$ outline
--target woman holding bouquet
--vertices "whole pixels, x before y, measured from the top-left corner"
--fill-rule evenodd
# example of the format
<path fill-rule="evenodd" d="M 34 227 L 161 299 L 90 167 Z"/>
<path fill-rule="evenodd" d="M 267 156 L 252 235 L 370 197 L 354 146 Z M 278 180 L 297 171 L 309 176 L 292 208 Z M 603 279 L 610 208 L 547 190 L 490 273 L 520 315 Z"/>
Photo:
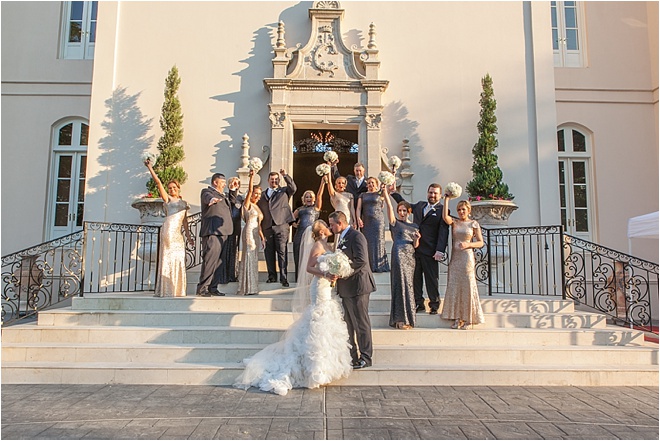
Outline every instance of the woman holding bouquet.
<path fill-rule="evenodd" d="M 301 273 L 305 270 L 299 271 L 299 264 L 300 246 L 303 234 L 307 227 L 311 226 L 319 217 L 322 206 L 322 198 L 326 180 L 322 179 L 316 196 L 312 190 L 308 190 L 304 192 L 301 198 L 303 205 L 299 207 L 294 211 L 293 215 L 296 220 L 295 226 L 296 230 L 293 240 L 293 250 L 295 265 L 296 282 L 298 281 Z"/>
<path fill-rule="evenodd" d="M 166 190 L 153 168 L 150 159 L 146 159 L 144 163 L 158 187 L 159 193 L 164 202 L 164 209 L 166 217 L 160 231 L 159 248 L 159 271 L 156 282 L 155 291 L 155 297 L 181 297 L 186 296 L 186 276 L 185 253 L 186 245 L 183 239 L 182 228 L 190 245 L 194 244 L 188 225 L 187 214 L 189 206 L 180 196 L 180 185 L 175 179 L 168 182 Z"/>
<path fill-rule="evenodd" d="M 265 243 L 265 239 L 261 227 L 261 223 L 263 215 L 256 202 L 261 198 L 262 191 L 260 187 L 253 185 L 255 170 L 251 169 L 249 173 L 248 191 L 245 197 L 242 209 L 242 217 L 245 224 L 242 233 L 241 242 L 242 256 L 239 265 L 237 294 L 242 295 L 258 295 L 258 251 L 264 249 Z"/>
<path fill-rule="evenodd" d="M 391 252 L 392 266 L 390 274 L 391 288 L 391 306 L 389 326 L 399 329 L 412 329 L 416 324 L 416 305 L 413 287 L 413 283 L 415 268 L 415 250 L 419 245 L 420 235 L 418 225 L 407 221 L 413 209 L 408 202 L 402 201 L 397 204 L 396 215 L 386 185 L 384 192 L 389 222 L 393 243 Z"/>
<path fill-rule="evenodd" d="M 296 296 L 304 296 L 307 304 L 299 318 L 292 324 L 281 340 L 266 347 L 249 359 L 244 360 L 246 366 L 244 371 L 236 380 L 234 387 L 246 389 L 252 386 L 281 395 L 286 395 L 290 389 L 295 387 L 316 388 L 348 375 L 351 371 L 351 357 L 349 349 L 347 327 L 343 320 L 341 307 L 331 292 L 330 280 L 319 267 L 320 257 L 331 251 L 326 239 L 332 234 L 324 220 L 316 220 L 313 225 L 305 230 L 301 250 L 301 256 L 307 264 L 296 289 Z"/>
<path fill-rule="evenodd" d="M 386 272 L 390 271 L 385 245 L 384 230 L 385 232 L 385 221 L 383 213 L 384 204 L 385 204 L 384 198 L 379 191 L 380 183 L 374 176 L 367 179 L 367 192 L 359 194 L 356 213 L 357 217 L 357 224 L 366 238 L 369 246 L 368 251 L 369 259 L 372 272 Z"/>
<path fill-rule="evenodd" d="M 337 177 L 335 180 L 333 189 L 331 174 L 329 172 L 324 178 L 328 186 L 328 191 L 331 203 L 335 211 L 342 211 L 346 216 L 347 222 L 350 226 L 355 227 L 355 221 L 356 217 L 355 212 L 353 196 L 350 192 L 346 191 L 347 183 L 347 179 L 342 176 Z"/>
<path fill-rule="evenodd" d="M 480 248 L 484 245 L 481 229 L 477 221 L 470 219 L 471 206 L 469 202 L 465 200 L 458 202 L 457 206 L 458 220 L 448 215 L 448 203 L 451 196 L 446 193 L 443 208 L 443 219 L 451 227 L 452 241 L 452 249 L 448 272 L 447 287 L 444 298 L 441 318 L 454 321 L 451 329 L 465 329 L 469 325 L 484 323 L 485 321 L 480 302 L 475 273 L 475 259 L 473 249 Z"/>

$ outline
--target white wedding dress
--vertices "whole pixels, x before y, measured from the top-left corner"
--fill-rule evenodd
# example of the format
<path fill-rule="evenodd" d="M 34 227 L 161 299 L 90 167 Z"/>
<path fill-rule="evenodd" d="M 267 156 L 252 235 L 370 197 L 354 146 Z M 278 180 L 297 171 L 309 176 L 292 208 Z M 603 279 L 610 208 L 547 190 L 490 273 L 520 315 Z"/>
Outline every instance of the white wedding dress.
<path fill-rule="evenodd" d="M 330 283 L 327 279 L 314 276 L 309 286 L 310 304 L 303 310 L 301 315 L 291 326 L 281 340 L 268 346 L 250 358 L 244 360 L 245 370 L 236 380 L 234 387 L 246 389 L 252 386 L 281 395 L 286 395 L 290 389 L 299 387 L 316 388 L 343 377 L 347 377 L 352 371 L 348 340 L 348 333 L 341 306 L 332 293 Z"/>

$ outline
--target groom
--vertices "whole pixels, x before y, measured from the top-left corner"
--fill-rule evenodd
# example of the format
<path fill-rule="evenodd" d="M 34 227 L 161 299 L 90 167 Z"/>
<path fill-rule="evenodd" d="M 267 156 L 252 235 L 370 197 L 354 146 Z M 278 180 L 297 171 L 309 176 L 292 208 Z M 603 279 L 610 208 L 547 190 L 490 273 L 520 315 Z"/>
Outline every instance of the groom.
<path fill-rule="evenodd" d="M 337 279 L 337 293 L 342 299 L 349 336 L 349 342 L 353 368 L 358 369 L 372 366 L 372 341 L 371 326 L 368 311 L 370 293 L 376 290 L 374 278 L 369 264 L 366 239 L 362 233 L 350 227 L 344 213 L 340 211 L 335 211 L 329 215 L 329 225 L 336 238 L 336 249 L 343 251 L 351 261 L 351 266 L 354 271 L 352 275 L 344 279 Z M 358 359 L 358 348 L 360 355 Z"/>

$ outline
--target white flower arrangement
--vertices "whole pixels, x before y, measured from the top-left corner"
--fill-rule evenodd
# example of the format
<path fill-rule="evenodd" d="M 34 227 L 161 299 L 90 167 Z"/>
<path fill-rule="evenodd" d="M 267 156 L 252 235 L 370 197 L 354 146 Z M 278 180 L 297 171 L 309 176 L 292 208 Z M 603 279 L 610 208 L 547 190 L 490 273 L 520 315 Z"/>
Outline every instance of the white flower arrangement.
<path fill-rule="evenodd" d="M 390 167 L 394 170 L 398 169 L 401 165 L 402 163 L 401 159 L 397 156 L 391 156 L 389 159 L 388 163 Z"/>
<path fill-rule="evenodd" d="M 318 257 L 319 270 L 341 278 L 349 277 L 353 273 L 353 269 L 351 266 L 351 261 L 345 253 L 340 250 L 337 250 L 333 252 L 328 252 Z"/>
<path fill-rule="evenodd" d="M 144 164 L 148 160 L 150 161 L 152 166 L 154 166 L 156 162 L 156 157 L 153 153 L 149 152 L 145 152 L 142 156 L 142 161 Z"/>
<path fill-rule="evenodd" d="M 325 175 L 330 173 L 331 169 L 329 165 L 324 163 L 323 164 L 319 164 L 316 168 L 316 172 L 320 177 L 325 176 Z"/>
<path fill-rule="evenodd" d="M 457 198 L 461 196 L 463 190 L 461 186 L 458 184 L 454 182 L 448 182 L 450 183 L 446 184 L 444 194 L 450 197 L 451 198 Z"/>
<path fill-rule="evenodd" d="M 249 170 L 253 170 L 256 173 L 262 169 L 263 165 L 261 159 L 257 157 L 252 157 L 254 158 L 250 158 L 248 162 L 247 167 Z"/>
<path fill-rule="evenodd" d="M 389 186 L 395 183 L 396 179 L 394 175 L 390 172 L 386 171 L 381 171 L 378 176 L 379 181 L 387 186 Z"/>
<path fill-rule="evenodd" d="M 333 151 L 330 150 L 325 152 L 323 158 L 325 161 L 334 162 L 338 159 L 338 154 L 334 151 Z"/>

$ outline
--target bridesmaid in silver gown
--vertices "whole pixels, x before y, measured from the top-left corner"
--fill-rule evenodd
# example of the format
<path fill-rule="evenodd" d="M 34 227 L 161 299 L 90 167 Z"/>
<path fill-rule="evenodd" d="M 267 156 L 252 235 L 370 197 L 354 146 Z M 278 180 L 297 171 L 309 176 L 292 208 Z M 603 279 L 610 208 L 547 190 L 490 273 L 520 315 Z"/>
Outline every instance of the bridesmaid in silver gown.
<path fill-rule="evenodd" d="M 294 211 L 293 216 L 297 220 L 295 224 L 296 230 L 293 240 L 293 250 L 295 266 L 296 282 L 299 280 L 299 265 L 301 241 L 304 232 L 307 227 L 312 225 L 319 217 L 322 206 L 322 197 L 326 181 L 322 178 L 317 194 L 315 195 L 312 190 L 306 190 L 303 194 L 301 198 L 303 205 L 299 207 Z"/>
<path fill-rule="evenodd" d="M 239 264 L 237 295 L 255 295 L 259 292 L 258 269 L 258 252 L 264 248 L 265 244 L 265 239 L 261 227 L 261 223 L 263 215 L 257 204 L 262 192 L 261 187 L 253 185 L 254 175 L 254 170 L 250 170 L 249 175 L 248 191 L 245 197 L 242 209 L 242 214 L 245 225 L 242 231 L 241 238 L 241 245 L 242 255 Z"/>
<path fill-rule="evenodd" d="M 470 219 L 471 206 L 468 201 L 462 200 L 457 205 L 458 220 L 448 215 L 449 196 L 445 195 L 443 210 L 443 218 L 446 223 L 451 226 L 452 240 L 452 248 L 448 272 L 447 287 L 444 298 L 441 318 L 454 321 L 451 329 L 464 329 L 468 326 L 485 322 L 479 298 L 475 272 L 475 259 L 473 249 L 480 248 L 484 245 L 481 229 L 477 221 Z"/>
<path fill-rule="evenodd" d="M 160 196 L 163 200 L 166 217 L 160 231 L 159 248 L 159 272 L 157 276 L 155 290 L 155 297 L 181 297 L 186 296 L 186 287 L 187 283 L 186 276 L 185 253 L 186 245 L 183 238 L 182 227 L 190 246 L 194 243 L 190 233 L 187 217 L 188 204 L 180 198 L 180 185 L 175 179 L 168 182 L 166 190 L 153 168 L 150 159 L 146 159 L 145 164 L 157 185 Z"/>
<path fill-rule="evenodd" d="M 405 201 L 400 201 L 396 207 L 396 216 L 387 187 L 383 191 L 387 208 L 387 214 L 393 242 L 391 253 L 391 270 L 390 274 L 391 296 L 391 306 L 389 326 L 399 329 L 411 329 L 416 326 L 416 303 L 414 295 L 413 283 L 415 268 L 415 250 L 419 245 L 420 235 L 418 226 L 407 220 L 412 211 L 411 205 Z"/>
<path fill-rule="evenodd" d="M 358 198 L 356 214 L 357 218 L 357 222 L 368 242 L 368 251 L 370 264 L 372 272 L 389 272 L 390 270 L 385 245 L 384 233 L 385 229 L 385 220 L 383 212 L 384 204 L 384 199 L 378 191 L 380 184 L 378 179 L 370 176 L 367 180 L 367 192 L 361 194 Z"/>
<path fill-rule="evenodd" d="M 331 175 L 329 172 L 324 178 L 328 186 L 328 191 L 331 203 L 335 211 L 342 211 L 346 216 L 347 222 L 351 227 L 356 228 L 356 222 L 355 207 L 352 193 L 346 191 L 347 184 L 347 180 L 345 177 L 341 176 L 336 179 L 333 187 L 331 180 Z"/>

